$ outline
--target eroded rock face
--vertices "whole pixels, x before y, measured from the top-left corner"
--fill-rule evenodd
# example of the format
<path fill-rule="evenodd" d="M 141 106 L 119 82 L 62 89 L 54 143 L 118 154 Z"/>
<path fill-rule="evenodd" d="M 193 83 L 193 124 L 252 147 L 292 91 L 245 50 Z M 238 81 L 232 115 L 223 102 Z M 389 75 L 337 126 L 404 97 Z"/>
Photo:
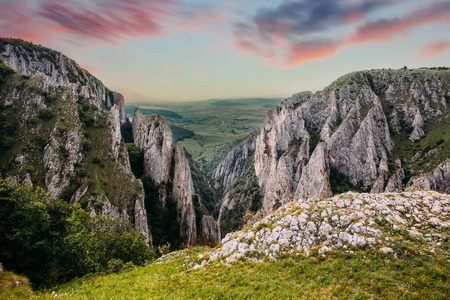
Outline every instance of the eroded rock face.
<path fill-rule="evenodd" d="M 60 86 L 71 87 L 73 92 L 90 100 L 90 102 L 100 108 L 109 109 L 115 105 L 119 106 L 121 124 L 127 120 L 123 96 L 119 93 L 108 90 L 101 81 L 87 71 L 81 68 L 75 61 L 56 51 L 41 47 L 35 47 L 35 49 L 28 49 L 18 45 L 6 44 L 0 51 L 0 59 L 7 65 L 21 74 L 28 74 L 43 79 L 44 85 L 46 89 L 52 86 Z"/>
<path fill-rule="evenodd" d="M 135 178 L 131 171 L 127 149 L 120 134 L 120 125 L 127 120 L 123 96 L 106 88 L 103 83 L 66 56 L 52 50 L 23 42 L 7 43 L 3 40 L 0 49 L 0 59 L 8 66 L 24 76 L 12 75 L 12 79 L 3 86 L 0 92 L 0 102 L 15 108 L 20 117 L 17 121 L 16 129 L 21 137 L 16 140 L 16 146 L 24 151 L 15 158 L 7 158 L 19 162 L 14 165 L 14 172 L 19 172 L 18 180 L 41 186 L 49 192 L 52 197 L 63 197 L 72 203 L 82 202 L 96 214 L 110 214 L 117 218 L 127 219 L 151 242 L 151 236 L 148 230 L 144 206 L 144 194 L 142 183 Z M 106 174 L 92 166 L 96 161 L 100 167 L 111 171 Z M 117 185 L 106 187 L 111 182 L 121 182 L 122 186 Z M 26 88 L 16 87 L 20 80 Z M 25 146 L 31 143 L 32 148 Z"/>
<path fill-rule="evenodd" d="M 204 215 L 203 217 L 202 215 L 201 226 L 201 234 L 205 237 L 213 238 L 217 241 L 220 241 L 221 238 L 220 231 L 219 223 L 211 216 Z"/>
<path fill-rule="evenodd" d="M 314 94 L 307 92 L 295 94 L 281 103 L 281 105 L 269 111 L 256 141 L 254 168 L 263 196 L 263 210 L 266 214 L 277 208 L 290 198 L 305 198 L 331 195 L 333 186 L 330 186 L 331 171 L 347 179 L 353 186 L 373 187 L 373 192 L 394 191 L 401 191 L 405 175 L 397 172 L 390 178 L 386 178 L 389 170 L 401 168 L 402 161 L 393 157 L 395 144 L 392 134 L 400 136 L 407 133 L 409 141 L 418 141 L 426 135 L 425 126 L 426 122 L 435 122 L 444 118 L 448 114 L 449 76 L 443 72 L 432 73 L 375 70 L 351 73 L 340 78 L 323 90 Z M 423 186 L 437 186 L 424 176 L 421 180 Z M 435 178 L 445 178 L 440 168 Z"/>
<path fill-rule="evenodd" d="M 172 134 L 169 125 L 165 119 L 158 115 L 151 115 L 143 116 L 139 108 L 135 108 L 132 123 L 136 147 L 144 152 L 144 172 L 152 178 L 157 185 L 163 183 L 159 190 L 159 198 L 164 207 L 169 195 L 177 205 L 177 216 L 172 216 L 178 220 L 180 227 L 180 235 L 181 239 L 185 245 L 194 245 L 197 238 L 196 217 L 192 200 L 194 193 L 193 181 L 189 164 L 185 156 L 185 152 L 181 143 L 177 143 L 175 149 L 172 144 Z M 173 190 L 167 190 L 166 188 L 168 182 L 172 182 Z M 173 167 L 173 174 L 169 173 Z"/>
<path fill-rule="evenodd" d="M 433 171 L 417 176 L 412 177 L 408 183 L 408 189 L 411 190 L 415 189 L 428 190 L 434 190 L 447 193 L 450 193 L 450 159 L 447 159 L 446 161 L 438 165 Z"/>
<path fill-rule="evenodd" d="M 187 245 L 195 245 L 197 234 L 195 214 L 192 199 L 194 192 L 193 184 L 189 164 L 185 156 L 184 150 L 181 142 L 178 142 L 175 148 L 174 159 L 174 167 L 173 190 L 172 196 L 176 203 L 177 203 L 178 219 L 180 226 L 180 235 Z"/>
<path fill-rule="evenodd" d="M 237 146 L 229 151 L 225 158 L 218 166 L 213 172 L 212 176 L 215 181 L 214 187 L 217 188 L 230 186 L 238 180 L 238 178 L 244 175 L 249 167 L 251 167 L 246 161 L 253 156 L 255 151 L 256 143 L 256 134 L 252 134 L 252 135 Z"/>
<path fill-rule="evenodd" d="M 145 174 L 149 175 L 157 184 L 168 181 L 173 154 L 172 135 L 169 125 L 165 119 L 158 115 L 149 115 L 141 117 L 142 113 L 138 108 L 133 113 L 140 122 L 136 124 L 133 119 L 134 129 L 134 140 L 137 148 L 144 151 L 144 168 Z"/>

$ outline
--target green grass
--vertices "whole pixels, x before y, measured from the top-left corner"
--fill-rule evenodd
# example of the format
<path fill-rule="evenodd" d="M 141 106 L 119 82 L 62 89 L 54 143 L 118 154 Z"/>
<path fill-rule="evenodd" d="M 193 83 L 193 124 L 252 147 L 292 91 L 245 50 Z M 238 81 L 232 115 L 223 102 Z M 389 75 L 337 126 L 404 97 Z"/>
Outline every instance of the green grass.
<path fill-rule="evenodd" d="M 18 275 L 8 271 L 0 272 L 0 299 L 27 299 L 31 297 L 32 291 L 28 280 L 26 277 Z"/>
<path fill-rule="evenodd" d="M 96 276 L 74 281 L 56 288 L 54 293 L 72 299 L 225 299 L 404 299 L 448 299 L 450 295 L 450 266 L 446 258 L 419 256 L 397 259 L 377 253 L 361 252 L 352 256 L 333 253 L 326 257 L 311 257 L 288 255 L 277 262 L 254 263 L 238 262 L 227 266 L 217 263 L 204 269 L 192 270 L 189 264 L 197 262 L 197 256 L 208 248 L 191 248 L 185 251 L 170 254 L 171 260 L 160 264 L 156 263 L 126 273 L 103 276 Z M 52 297 L 52 291 L 46 291 L 35 296 L 39 299 L 47 299 Z"/>

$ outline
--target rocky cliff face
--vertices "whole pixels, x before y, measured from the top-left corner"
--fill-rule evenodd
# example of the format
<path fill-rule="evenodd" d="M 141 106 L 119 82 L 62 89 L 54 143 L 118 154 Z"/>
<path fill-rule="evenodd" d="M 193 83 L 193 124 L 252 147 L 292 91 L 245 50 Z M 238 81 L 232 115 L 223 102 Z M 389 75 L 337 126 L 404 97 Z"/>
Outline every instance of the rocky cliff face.
<path fill-rule="evenodd" d="M 154 182 L 158 187 L 159 198 L 164 207 L 169 200 L 175 202 L 177 207 L 177 216 L 172 216 L 178 220 L 180 227 L 180 239 L 187 245 L 194 245 L 197 239 L 196 216 L 192 200 L 195 193 L 189 164 L 185 156 L 183 146 L 179 142 L 174 148 L 172 142 L 172 134 L 169 125 L 165 119 L 158 115 L 150 115 L 144 116 L 138 107 L 134 111 L 132 126 L 135 144 L 137 148 L 144 152 L 144 173 L 150 176 Z"/>
<path fill-rule="evenodd" d="M 433 189 L 444 192 L 450 188 L 447 159 L 450 155 L 450 118 L 449 114 L 450 94 L 449 86 L 450 72 L 434 70 L 374 70 L 352 73 L 341 77 L 323 90 L 315 93 L 305 92 L 295 94 L 284 101 L 277 107 L 268 112 L 259 134 L 256 138 L 253 163 L 255 175 L 263 197 L 260 215 L 266 215 L 291 199 L 331 196 L 336 193 L 352 190 L 379 192 L 392 192 L 401 191 L 407 186 L 424 189 Z M 215 187 L 229 191 L 234 190 L 242 161 L 248 157 L 247 140 L 230 152 L 214 172 Z M 244 200 L 224 192 L 221 211 L 249 209 L 240 205 Z"/>
<path fill-rule="evenodd" d="M 254 159 L 256 144 L 257 133 L 253 133 L 242 142 L 235 146 L 224 149 L 224 153 L 228 153 L 222 161 L 212 173 L 212 180 L 214 188 L 218 191 L 221 200 L 218 220 L 223 234 L 230 232 L 243 224 L 243 218 L 247 215 L 247 219 L 260 208 L 260 202 L 261 198 L 260 191 L 254 171 Z"/>
<path fill-rule="evenodd" d="M 191 245 L 195 244 L 197 235 L 195 212 L 193 205 L 192 198 L 194 191 L 190 168 L 185 156 L 184 150 L 182 145 L 179 141 L 175 147 L 174 158 L 173 198 L 177 204 L 178 216 L 177 216 L 180 226 L 180 235 L 187 244 Z"/>
<path fill-rule="evenodd" d="M 141 119 L 137 125 L 133 120 L 134 125 L 133 130 L 136 147 L 144 151 L 144 161 L 145 173 L 150 176 L 156 183 L 167 182 L 169 178 L 170 167 L 173 155 L 172 134 L 169 125 L 165 119 L 158 115 L 148 115 L 143 117 L 141 112 L 138 108 L 134 114 L 137 120 Z"/>
<path fill-rule="evenodd" d="M 305 198 L 331 195 L 330 176 L 342 177 L 355 187 L 373 187 L 377 191 L 398 191 L 403 189 L 406 176 L 401 164 L 409 158 L 401 157 L 400 166 L 396 165 L 394 161 L 401 156 L 404 140 L 408 139 L 409 144 L 420 141 L 427 133 L 427 124 L 443 122 L 444 126 L 448 126 L 448 85 L 450 76 L 448 72 L 428 71 L 385 71 L 377 70 L 349 74 L 339 79 L 322 91 L 314 94 L 308 92 L 296 94 L 286 100 L 278 107 L 269 112 L 257 139 L 255 157 L 255 170 L 264 195 L 263 208 L 267 213 L 276 208 L 284 201 L 290 198 Z M 331 178 L 334 185 L 340 183 Z M 412 170 L 416 173 L 423 170 Z"/>
<path fill-rule="evenodd" d="M 203 215 L 201 221 L 201 232 L 202 236 L 208 238 L 212 238 L 216 241 L 220 241 L 221 240 L 221 236 L 219 224 L 212 216 Z"/>
<path fill-rule="evenodd" d="M 123 96 L 106 88 L 102 82 L 87 71 L 81 68 L 76 62 L 56 51 L 29 43 L 17 40 L 5 39 L 0 40 L 0 59 L 11 68 L 22 74 L 27 74 L 42 79 L 42 84 L 45 89 L 52 87 L 60 86 L 69 87 L 75 90 L 77 95 L 90 99 L 90 103 L 94 105 L 98 108 L 105 108 L 109 110 L 114 104 L 119 105 L 121 122 L 124 123 L 127 118 L 125 109 Z"/>
<path fill-rule="evenodd" d="M 421 190 L 434 190 L 441 191 L 446 193 L 450 193 L 450 159 L 447 159 L 446 161 L 438 165 L 433 171 L 422 174 L 412 177 L 408 184 L 408 190 L 420 189 Z"/>
<path fill-rule="evenodd" d="M 135 178 L 131 171 L 127 150 L 121 138 L 120 125 L 126 121 L 126 117 L 123 96 L 109 90 L 96 78 L 78 66 L 74 61 L 55 51 L 18 40 L 0 39 L 0 65 L 2 73 L 0 85 L 0 107 L 3 120 L 0 130 L 2 137 L 7 143 L 2 142 L 0 146 L 1 155 L 0 166 L 2 176 L 9 176 L 12 180 L 25 182 L 31 185 L 39 185 L 46 189 L 52 197 L 60 197 L 72 203 L 78 202 L 93 214 L 111 214 L 117 218 L 128 219 L 151 243 L 151 237 L 147 225 L 142 183 Z"/>

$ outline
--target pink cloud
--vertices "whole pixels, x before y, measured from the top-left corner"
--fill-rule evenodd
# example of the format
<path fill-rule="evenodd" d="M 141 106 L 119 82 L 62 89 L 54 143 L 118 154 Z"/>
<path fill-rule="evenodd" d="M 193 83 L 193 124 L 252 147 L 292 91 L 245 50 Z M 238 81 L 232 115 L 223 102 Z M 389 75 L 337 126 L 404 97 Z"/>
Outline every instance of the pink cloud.
<path fill-rule="evenodd" d="M 442 54 L 450 49 L 450 42 L 444 41 L 438 41 L 440 42 L 435 42 L 421 48 L 414 56 L 418 58 L 430 58 L 438 56 Z"/>
<path fill-rule="evenodd" d="M 109 5 L 101 7 L 96 6 L 88 7 L 61 1 L 47 1 L 43 3 L 40 14 L 46 18 L 54 22 L 57 26 L 51 28 L 58 33 L 67 33 L 89 37 L 100 40 L 110 41 L 125 36 L 131 37 L 154 36 L 162 35 L 163 28 L 158 22 L 172 15 L 171 10 L 172 5 L 174 5 L 173 1 L 147 2 L 134 0 L 125 2 L 125 1 L 112 1 Z"/>
<path fill-rule="evenodd" d="M 282 67 L 292 67 L 309 62 L 321 59 L 332 56 L 336 55 L 339 45 L 331 43 L 326 43 L 308 44 L 305 43 L 301 44 L 292 44 L 287 58 Z"/>
<path fill-rule="evenodd" d="M 35 15 L 33 10 L 29 8 L 30 1 L 26 0 L 5 0 L 0 7 L 0 35 L 4 37 L 10 37 L 19 38 L 37 43 L 47 44 L 50 39 L 48 35 L 42 34 L 42 29 L 47 28 L 47 24 L 37 16 Z M 36 26 L 36 23 L 42 24 L 42 26 Z"/>
<path fill-rule="evenodd" d="M 171 32 L 180 30 L 195 31 L 221 19 L 222 15 L 215 12 L 215 7 L 210 5 L 193 5 L 182 0 L 93 0 L 88 2 L 81 0 L 64 1 L 58 0 L 37 0 L 32 2 L 28 0 L 3 0 L 0 9 L 0 34 L 4 36 L 13 36 L 48 44 L 49 41 L 61 39 L 70 40 L 75 44 L 79 40 L 102 43 L 115 43 L 129 37 L 136 38 L 151 38 L 169 34 Z"/>
<path fill-rule="evenodd" d="M 395 34 L 402 33 L 412 28 L 429 24 L 450 23 L 450 19 L 448 17 L 450 14 L 450 3 L 443 3 L 445 4 L 438 5 L 428 8 L 423 8 L 401 18 L 389 20 L 383 20 L 367 24 L 356 29 L 347 39 L 346 44 L 360 44 L 375 41 L 381 41 Z"/>
<path fill-rule="evenodd" d="M 382 20 L 358 26 L 346 36 L 315 42 L 309 34 L 309 30 L 315 30 L 324 34 L 327 32 L 319 26 L 312 25 L 305 30 L 294 26 L 297 19 L 294 11 L 277 9 L 271 16 L 267 13 L 254 19 L 254 24 L 250 25 L 239 23 L 236 28 L 238 33 L 234 43 L 238 50 L 247 55 L 262 57 L 268 64 L 278 63 L 283 67 L 292 67 L 313 61 L 322 59 L 336 55 L 340 48 L 377 42 L 383 42 L 398 34 L 402 34 L 414 28 L 432 24 L 441 24 L 446 25 L 450 24 L 450 3 L 439 3 L 422 7 L 402 17 L 388 20 Z M 342 24 L 348 25 L 362 21 L 366 16 L 367 10 L 348 10 L 341 15 L 334 14 L 324 15 L 333 20 L 338 18 Z M 447 49 L 447 45 L 438 45 L 433 49 L 429 49 L 427 53 L 442 52 Z"/>
<path fill-rule="evenodd" d="M 261 54 L 262 51 L 263 50 L 251 42 L 250 41 L 242 40 L 237 40 L 236 39 L 235 44 L 238 48 L 240 50 L 244 53 L 248 55 L 253 55 L 257 56 Z"/>

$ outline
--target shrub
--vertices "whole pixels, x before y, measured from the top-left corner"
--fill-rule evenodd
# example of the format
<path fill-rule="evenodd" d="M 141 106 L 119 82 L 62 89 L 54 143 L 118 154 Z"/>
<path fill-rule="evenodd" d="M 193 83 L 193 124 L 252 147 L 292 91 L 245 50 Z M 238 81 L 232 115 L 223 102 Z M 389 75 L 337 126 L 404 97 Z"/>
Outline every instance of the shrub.
<path fill-rule="evenodd" d="M 53 112 L 48 108 L 45 108 L 40 111 L 38 116 L 43 120 L 50 120 L 54 118 Z"/>
<path fill-rule="evenodd" d="M 7 269 L 26 275 L 36 286 L 48 286 L 90 273 L 118 271 L 124 263 L 129 267 L 133 264 L 142 265 L 155 258 L 155 253 L 145 243 L 145 239 L 143 235 L 134 231 L 128 221 L 120 220 L 114 220 L 109 216 L 92 216 L 81 208 L 79 204 L 72 206 L 61 200 L 52 198 L 39 187 L 35 189 L 22 184 L 15 184 L 0 178 L 0 260 Z"/>
<path fill-rule="evenodd" d="M 28 123 L 31 125 L 36 125 L 38 123 L 38 119 L 34 117 L 32 117 L 28 119 Z"/>
<path fill-rule="evenodd" d="M 91 149 L 91 145 L 89 140 L 85 139 L 83 139 L 82 144 L 83 150 L 87 152 L 89 152 Z"/>

